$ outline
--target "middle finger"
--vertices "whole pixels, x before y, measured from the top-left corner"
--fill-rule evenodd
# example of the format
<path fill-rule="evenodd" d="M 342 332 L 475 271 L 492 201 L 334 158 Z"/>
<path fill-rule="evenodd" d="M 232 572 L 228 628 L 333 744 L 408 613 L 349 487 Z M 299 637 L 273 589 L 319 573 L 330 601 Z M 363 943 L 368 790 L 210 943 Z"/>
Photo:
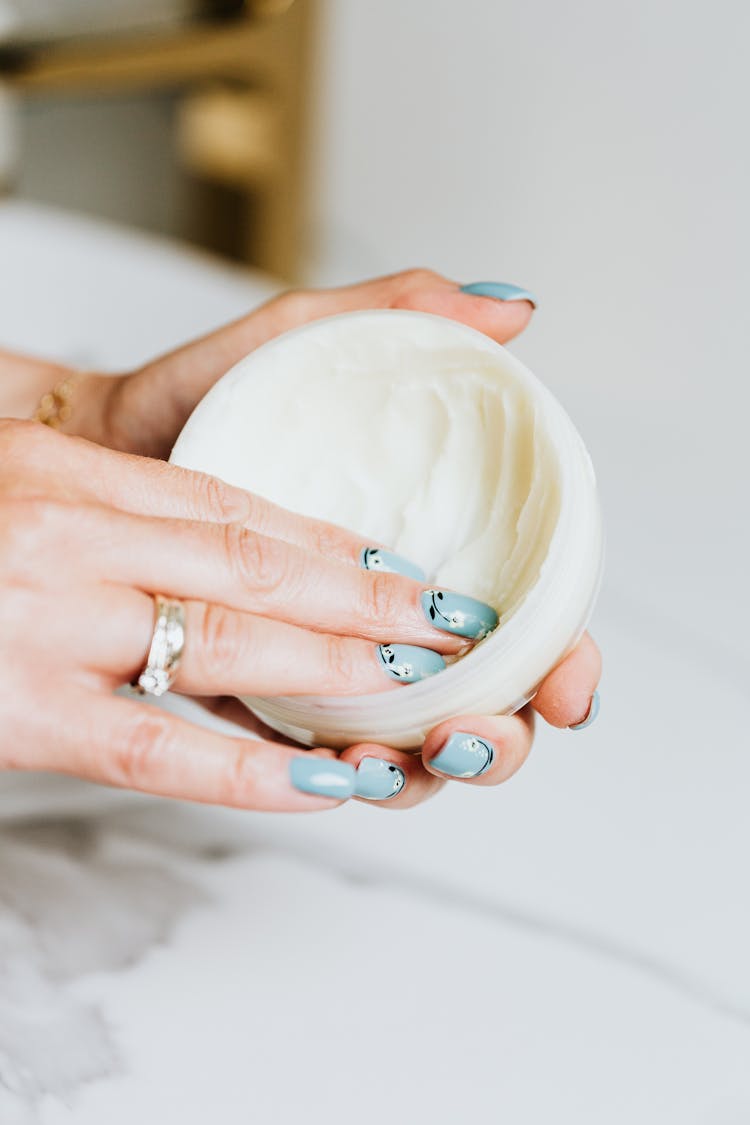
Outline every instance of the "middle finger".
<path fill-rule="evenodd" d="M 497 625 L 497 614 L 489 605 L 454 592 L 434 589 L 400 575 L 361 570 L 312 553 L 288 543 L 252 532 L 237 524 L 218 525 L 194 521 L 143 517 L 92 506 L 88 510 L 88 526 L 84 526 L 83 511 L 78 511 L 80 535 L 93 541 L 81 565 L 93 568 L 96 578 L 176 597 L 198 599 L 296 624 L 308 629 L 357 637 L 388 643 L 398 641 L 448 654 L 458 653 L 468 642 L 480 639 Z"/>

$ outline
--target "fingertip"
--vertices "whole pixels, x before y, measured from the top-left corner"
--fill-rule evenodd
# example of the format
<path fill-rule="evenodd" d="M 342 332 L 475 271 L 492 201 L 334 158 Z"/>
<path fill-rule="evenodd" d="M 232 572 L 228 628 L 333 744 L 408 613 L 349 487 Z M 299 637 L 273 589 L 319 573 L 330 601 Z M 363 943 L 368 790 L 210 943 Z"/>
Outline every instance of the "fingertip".
<path fill-rule="evenodd" d="M 355 778 L 355 771 L 352 765 L 334 757 L 320 756 L 309 753 L 294 755 L 289 760 L 289 780 L 292 788 L 306 795 L 331 799 L 339 803 L 347 800 L 354 794 Z"/>
<path fill-rule="evenodd" d="M 418 755 L 393 749 L 379 744 L 364 743 L 351 746 L 341 754 L 341 759 L 350 763 L 355 768 L 354 799 L 393 809 L 405 809 L 415 806 L 435 794 L 442 786 L 442 782 L 425 770 Z"/>
<path fill-rule="evenodd" d="M 505 343 L 517 336 L 527 327 L 533 315 L 535 304 L 531 294 L 514 286 L 501 286 L 507 291 L 515 290 L 516 296 L 503 298 L 473 291 L 473 286 L 463 286 L 447 281 L 439 285 L 434 283 L 408 290 L 399 296 L 396 307 L 404 308 L 435 314 L 466 324 L 501 343 Z M 502 287 L 496 283 L 498 290 Z"/>
<path fill-rule="evenodd" d="M 589 707 L 584 717 L 575 723 L 569 726 L 570 731 L 581 731 L 594 723 L 599 715 L 600 707 L 600 696 L 598 690 L 595 690 L 590 701 Z"/>
<path fill-rule="evenodd" d="M 459 292 L 455 298 L 455 307 L 453 311 L 453 318 L 462 322 L 503 344 L 507 343 L 522 333 L 531 321 L 534 307 L 527 301 L 508 303 L 500 303 L 487 298 L 464 295 Z"/>
<path fill-rule="evenodd" d="M 602 664 L 600 650 L 589 634 L 585 634 L 577 646 L 542 682 L 532 702 L 533 708 L 551 725 L 558 728 L 569 728 L 584 723 L 591 711 L 593 697 L 601 676 Z"/>
<path fill-rule="evenodd" d="M 538 306 L 538 301 L 535 295 L 527 289 L 512 283 L 502 282 L 484 281 L 461 285 L 460 291 L 466 294 L 484 297 L 504 302 L 528 302 L 534 310 Z"/>
<path fill-rule="evenodd" d="M 496 785 L 506 780 L 516 772 L 527 758 L 533 741 L 534 721 L 533 712 L 527 707 L 513 716 L 462 716 L 440 724 L 429 733 L 423 749 L 423 761 L 427 770 L 445 779 L 483 786 Z"/>

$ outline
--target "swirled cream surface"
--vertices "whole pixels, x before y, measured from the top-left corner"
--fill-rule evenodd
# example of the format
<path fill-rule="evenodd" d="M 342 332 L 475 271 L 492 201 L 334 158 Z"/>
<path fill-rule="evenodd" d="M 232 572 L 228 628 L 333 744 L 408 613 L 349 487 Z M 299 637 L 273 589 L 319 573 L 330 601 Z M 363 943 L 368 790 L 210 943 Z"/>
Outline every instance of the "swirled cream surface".
<path fill-rule="evenodd" d="M 522 702 L 580 632 L 592 601 L 601 555 L 601 537 L 593 474 L 586 451 L 565 412 L 538 380 L 497 343 L 473 330 L 442 318 L 412 312 L 376 311 L 340 315 L 294 330 L 249 354 L 209 392 L 187 423 L 173 451 L 173 462 L 211 473 L 295 511 L 343 525 L 362 534 L 363 544 L 389 547 L 423 567 L 430 581 L 491 603 L 500 613 L 500 625 L 491 636 L 441 675 L 384 696 L 347 699 L 253 700 L 268 722 L 305 741 L 325 736 L 330 744 L 343 723 L 349 736 L 386 737 L 406 745 L 432 722 L 470 706 L 507 710 Z M 491 652 L 509 662 L 502 670 L 495 662 L 494 685 L 480 689 Z M 572 544 L 572 528 L 588 519 L 589 533 Z M 528 599 L 541 588 L 542 619 Z M 557 589 L 562 605 L 550 603 L 550 589 Z M 466 674 L 471 667 L 477 678 L 473 691 Z M 531 627 L 538 631 L 533 645 L 526 634 Z"/>
<path fill-rule="evenodd" d="M 387 546 L 419 564 L 433 581 L 486 600 L 505 613 L 537 575 L 544 554 L 535 548 L 540 521 L 551 534 L 559 506 L 555 476 L 544 471 L 549 459 L 546 436 L 536 423 L 535 404 L 522 387 L 502 376 L 495 357 L 456 340 L 445 349 L 441 321 L 403 322 L 404 332 L 384 331 L 381 319 L 363 316 L 355 324 L 339 318 L 313 326 L 296 340 L 288 336 L 283 351 L 267 348 L 262 368 L 244 376 L 241 363 L 203 403 L 198 433 L 189 425 L 173 453 L 177 461 L 188 438 L 192 461 L 227 481 L 260 494 L 294 511 L 321 518 L 360 532 L 367 543 Z"/>

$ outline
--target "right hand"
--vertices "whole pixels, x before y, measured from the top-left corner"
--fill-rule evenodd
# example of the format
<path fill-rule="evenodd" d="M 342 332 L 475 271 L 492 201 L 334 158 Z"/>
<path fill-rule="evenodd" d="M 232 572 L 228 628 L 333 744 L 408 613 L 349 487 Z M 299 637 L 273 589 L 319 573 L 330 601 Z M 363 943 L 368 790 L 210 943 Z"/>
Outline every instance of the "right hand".
<path fill-rule="evenodd" d="M 301 751 L 267 739 L 257 742 L 222 736 L 139 702 L 112 695 L 116 687 L 133 681 L 145 664 L 153 628 L 153 594 L 181 598 L 187 611 L 186 647 L 174 690 L 193 694 L 339 694 L 407 690 L 388 677 L 377 654 L 379 643 L 402 642 L 450 655 L 467 643 L 430 625 L 420 606 L 423 584 L 398 575 L 368 572 L 357 565 L 363 541 L 347 531 L 293 514 L 216 479 L 154 460 L 115 452 L 33 423 L 0 421 L 0 768 L 69 772 L 95 781 L 187 799 L 270 810 L 294 811 L 328 807 L 336 802 L 296 791 L 289 782 L 289 759 Z M 333 757 L 333 751 L 317 750 L 305 754 Z"/>

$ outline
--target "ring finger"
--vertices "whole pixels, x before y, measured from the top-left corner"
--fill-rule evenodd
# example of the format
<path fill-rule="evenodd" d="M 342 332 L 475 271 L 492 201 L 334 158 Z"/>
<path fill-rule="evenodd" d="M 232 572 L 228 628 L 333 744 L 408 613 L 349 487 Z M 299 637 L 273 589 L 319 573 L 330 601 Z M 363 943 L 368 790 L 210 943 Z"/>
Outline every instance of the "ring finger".
<path fill-rule="evenodd" d="M 338 695 L 375 693 L 399 687 L 380 646 L 364 640 L 313 632 L 293 625 L 199 601 L 187 600 L 182 603 L 185 613 L 185 648 L 173 688 L 179 692 L 202 695 L 229 694 L 271 695 L 308 694 Z M 146 664 L 154 623 L 154 603 L 152 597 L 137 590 L 100 588 L 95 605 L 89 593 L 79 609 L 79 655 L 84 662 L 116 683 L 133 681 Z M 442 669 L 443 661 L 437 653 L 432 653 L 435 671 Z M 109 621 L 109 627 L 102 631 L 102 621 Z M 422 663 L 428 650 L 420 649 Z"/>

